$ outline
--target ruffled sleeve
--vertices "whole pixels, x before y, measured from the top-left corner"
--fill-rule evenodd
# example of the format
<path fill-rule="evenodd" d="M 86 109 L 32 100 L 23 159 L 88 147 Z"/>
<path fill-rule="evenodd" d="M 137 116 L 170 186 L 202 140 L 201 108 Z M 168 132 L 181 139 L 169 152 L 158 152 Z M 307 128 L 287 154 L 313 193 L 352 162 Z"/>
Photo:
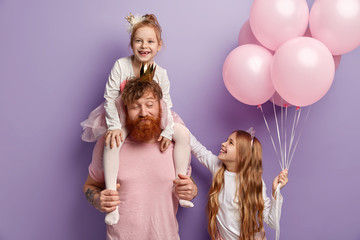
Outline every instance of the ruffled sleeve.
<path fill-rule="evenodd" d="M 271 200 L 266 194 L 266 186 L 263 180 L 263 191 L 264 205 L 264 209 L 263 213 L 264 221 L 269 227 L 274 228 L 274 229 L 278 227 L 278 223 L 280 222 L 282 203 L 283 203 L 283 198 L 280 192 L 276 200 L 271 194 Z"/>
<path fill-rule="evenodd" d="M 104 105 L 106 113 L 105 117 L 107 125 L 109 130 L 120 129 L 121 129 L 121 125 L 116 106 L 115 102 L 118 97 L 120 96 L 121 74 L 121 69 L 119 61 L 120 60 L 116 61 L 109 75 L 108 80 L 106 84 L 104 95 L 104 97 L 106 100 Z"/>

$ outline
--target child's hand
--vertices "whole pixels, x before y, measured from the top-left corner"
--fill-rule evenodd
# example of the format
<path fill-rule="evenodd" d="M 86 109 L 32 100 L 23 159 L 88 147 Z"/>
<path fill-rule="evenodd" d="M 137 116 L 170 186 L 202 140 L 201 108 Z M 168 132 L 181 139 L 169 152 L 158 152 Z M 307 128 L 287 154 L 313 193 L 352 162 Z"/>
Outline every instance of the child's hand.
<path fill-rule="evenodd" d="M 114 142 L 116 141 L 116 144 L 118 148 L 120 145 L 120 141 L 123 142 L 123 133 L 121 129 L 116 129 L 114 130 L 109 130 L 106 132 L 105 139 L 105 146 L 109 146 L 108 145 L 110 141 L 110 148 L 111 150 L 114 146 Z"/>
<path fill-rule="evenodd" d="M 158 139 L 158 141 L 161 141 L 160 148 L 161 152 L 164 152 L 169 146 L 171 142 L 172 141 L 166 138 L 167 137 L 160 136 Z"/>
<path fill-rule="evenodd" d="M 273 190 L 272 192 L 274 197 L 274 195 L 278 185 L 281 184 L 280 189 L 284 187 L 288 182 L 288 170 L 286 169 L 282 171 L 281 171 L 279 175 L 275 177 L 274 181 L 273 182 Z"/>

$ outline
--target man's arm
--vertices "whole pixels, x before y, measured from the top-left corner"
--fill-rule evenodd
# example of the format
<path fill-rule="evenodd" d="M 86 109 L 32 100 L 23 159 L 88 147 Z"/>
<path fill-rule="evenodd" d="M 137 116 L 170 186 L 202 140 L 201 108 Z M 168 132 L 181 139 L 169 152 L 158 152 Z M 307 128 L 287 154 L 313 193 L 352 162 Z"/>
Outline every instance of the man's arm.
<path fill-rule="evenodd" d="M 183 175 L 179 174 L 179 179 L 174 180 L 173 182 L 175 186 L 175 191 L 179 198 L 185 200 L 191 200 L 195 198 L 197 196 L 198 190 L 197 186 L 191 176 Z"/>
<path fill-rule="evenodd" d="M 88 202 L 101 212 L 110 212 L 114 211 L 119 204 L 120 203 L 119 198 L 118 192 L 113 190 L 104 190 L 105 188 L 105 183 L 97 182 L 90 177 L 90 175 L 88 175 L 88 177 L 83 187 L 83 191 Z M 117 184 L 117 188 L 119 188 L 121 184 Z"/>

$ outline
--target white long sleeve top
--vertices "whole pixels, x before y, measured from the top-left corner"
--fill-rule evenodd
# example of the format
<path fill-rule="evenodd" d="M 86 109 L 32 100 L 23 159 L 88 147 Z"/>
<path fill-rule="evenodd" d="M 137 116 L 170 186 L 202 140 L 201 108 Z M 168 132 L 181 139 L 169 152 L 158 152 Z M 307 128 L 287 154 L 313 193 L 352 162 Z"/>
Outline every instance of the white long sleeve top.
<path fill-rule="evenodd" d="M 218 196 L 219 208 L 216 218 L 217 225 L 220 235 L 227 240 L 238 240 L 240 233 L 240 215 L 238 207 L 238 200 L 235 195 L 236 191 L 236 173 L 225 170 L 224 177 L 224 184 L 222 189 Z M 205 166 L 209 169 L 213 176 L 220 167 L 222 163 L 218 158 L 218 157 L 204 147 L 195 137 L 191 135 L 191 144 L 192 154 Z M 283 199 L 281 195 L 277 200 L 268 198 L 266 194 L 266 186 L 263 180 L 263 186 L 262 193 L 264 201 L 264 212 L 263 210 L 264 222 L 272 228 L 276 228 L 277 221 L 276 220 L 276 216 L 277 210 L 280 218 L 281 212 L 281 208 Z M 276 201 L 279 201 L 277 206 Z"/>
<path fill-rule="evenodd" d="M 104 98 L 106 99 L 104 107 L 105 107 L 106 115 L 105 117 L 108 128 L 108 130 L 121 129 L 122 125 L 119 118 L 118 113 L 115 102 L 120 95 L 120 87 L 123 82 L 131 78 L 135 77 L 132 65 L 132 55 L 127 57 L 121 58 L 116 61 L 109 75 L 106 85 L 104 94 Z M 154 81 L 158 83 L 162 90 L 164 100 L 168 109 L 167 114 L 167 124 L 161 135 L 171 140 L 172 140 L 174 121 L 170 110 L 172 107 L 172 103 L 170 95 L 170 83 L 167 75 L 167 71 L 156 64 L 156 69 L 154 77 Z"/>

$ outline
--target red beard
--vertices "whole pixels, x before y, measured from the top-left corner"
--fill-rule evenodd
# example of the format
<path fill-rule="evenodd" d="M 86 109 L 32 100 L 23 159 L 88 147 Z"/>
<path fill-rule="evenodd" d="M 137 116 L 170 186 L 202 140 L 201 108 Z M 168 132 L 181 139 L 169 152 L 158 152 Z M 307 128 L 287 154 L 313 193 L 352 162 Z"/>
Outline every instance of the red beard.
<path fill-rule="evenodd" d="M 126 119 L 126 125 L 128 129 L 130 132 L 130 136 L 136 141 L 142 142 L 146 142 L 151 140 L 156 139 L 160 136 L 161 131 L 162 131 L 160 127 L 160 117 L 155 118 L 153 117 L 147 116 L 149 117 L 141 117 L 134 120 Z"/>

